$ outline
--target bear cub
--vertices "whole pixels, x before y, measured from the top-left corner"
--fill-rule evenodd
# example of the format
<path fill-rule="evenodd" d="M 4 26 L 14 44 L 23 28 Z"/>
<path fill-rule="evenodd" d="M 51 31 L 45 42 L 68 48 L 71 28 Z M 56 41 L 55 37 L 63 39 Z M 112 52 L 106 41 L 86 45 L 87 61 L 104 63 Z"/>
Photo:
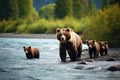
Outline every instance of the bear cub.
<path fill-rule="evenodd" d="M 97 58 L 98 57 L 100 49 L 99 44 L 94 40 L 86 40 L 87 45 L 89 50 L 89 54 L 90 58 L 94 58 L 92 57 Z"/>
<path fill-rule="evenodd" d="M 66 62 L 66 58 L 67 52 L 69 56 L 71 61 L 76 61 L 76 60 L 81 58 L 82 46 L 82 41 L 79 35 L 74 32 L 71 28 L 60 28 L 62 29 L 58 28 L 56 30 L 56 36 L 59 41 L 59 55 L 62 62 Z"/>
<path fill-rule="evenodd" d="M 23 46 L 24 51 L 26 55 L 26 58 L 29 59 L 38 58 L 38 60 L 40 56 L 38 48 L 32 48 L 31 46 L 25 47 L 27 46 Z"/>
<path fill-rule="evenodd" d="M 108 47 L 108 42 L 106 41 L 101 41 L 100 43 L 99 41 L 100 51 L 101 56 L 107 55 L 108 53 L 109 45 Z"/>

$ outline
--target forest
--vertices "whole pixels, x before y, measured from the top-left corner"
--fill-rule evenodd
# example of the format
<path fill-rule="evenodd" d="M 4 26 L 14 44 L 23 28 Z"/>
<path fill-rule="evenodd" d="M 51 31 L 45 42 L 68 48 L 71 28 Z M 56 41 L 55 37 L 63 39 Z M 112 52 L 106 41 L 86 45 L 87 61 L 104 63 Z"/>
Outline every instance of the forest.
<path fill-rule="evenodd" d="M 93 0 L 55 0 L 54 3 L 47 4 L 40 7 L 39 11 L 35 11 L 37 10 L 33 7 L 33 0 L 0 0 L 0 33 L 14 33 L 31 34 L 29 33 L 38 34 L 45 33 L 50 34 L 54 34 L 56 29 L 56 28 L 61 27 L 59 28 L 65 27 L 69 27 L 71 28 L 77 33 L 81 36 L 83 41 L 91 39 L 96 39 L 94 40 L 100 41 L 105 40 L 103 41 L 108 41 L 111 47 L 120 47 L 120 41 L 119 43 L 120 37 L 120 1 L 118 0 L 101 0 L 101 8 L 99 9 L 98 10 Z"/>

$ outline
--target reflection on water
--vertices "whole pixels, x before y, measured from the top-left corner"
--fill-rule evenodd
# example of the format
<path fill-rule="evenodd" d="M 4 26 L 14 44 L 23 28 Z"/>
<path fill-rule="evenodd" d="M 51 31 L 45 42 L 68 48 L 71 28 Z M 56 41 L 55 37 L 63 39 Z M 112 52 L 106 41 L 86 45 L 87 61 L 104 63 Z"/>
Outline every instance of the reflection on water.
<path fill-rule="evenodd" d="M 103 70 L 101 70 L 101 71 L 97 69 L 95 70 L 77 70 L 73 68 L 77 65 L 77 62 L 65 63 L 61 63 L 58 55 L 59 51 L 58 49 L 59 45 L 58 41 L 55 39 L 32 39 L 14 38 L 0 38 L 0 80 L 94 80 L 116 80 L 120 79 L 119 74 L 120 76 L 120 73 L 118 72 L 111 72 Z M 40 51 L 40 59 L 36 59 L 28 60 L 26 58 L 23 50 L 23 46 L 28 46 L 37 47 Z M 86 45 L 83 45 L 83 48 L 87 48 Z M 85 54 L 84 52 L 83 54 Z"/>

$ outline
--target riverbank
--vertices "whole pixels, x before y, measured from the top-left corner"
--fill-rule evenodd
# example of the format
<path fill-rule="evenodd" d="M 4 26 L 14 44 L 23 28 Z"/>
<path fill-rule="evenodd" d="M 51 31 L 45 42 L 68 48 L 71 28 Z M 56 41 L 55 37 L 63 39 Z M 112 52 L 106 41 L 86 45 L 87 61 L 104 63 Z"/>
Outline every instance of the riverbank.
<path fill-rule="evenodd" d="M 56 39 L 55 34 L 24 34 L 10 33 L 0 33 L 0 38 L 40 38 L 51 39 L 55 39 L 55 37 Z"/>
<path fill-rule="evenodd" d="M 104 56 L 100 56 L 100 53 L 98 58 L 93 58 L 93 60 L 98 61 L 120 61 L 120 48 L 109 48 L 108 53 L 108 55 Z M 89 54 L 87 49 L 82 51 L 84 52 L 83 53 L 85 54 L 82 54 L 86 57 L 83 57 L 82 61 L 89 59 Z M 86 56 L 86 54 L 87 54 L 87 55 Z"/>
<path fill-rule="evenodd" d="M 74 69 L 83 70 L 90 70 L 97 71 L 95 70 L 99 71 L 103 71 L 101 70 L 106 71 L 106 70 L 109 71 L 120 71 L 120 48 L 110 48 L 108 54 L 109 55 L 103 56 L 99 56 L 98 58 L 94 58 L 90 59 L 88 53 L 87 49 L 85 53 L 88 55 L 87 58 L 84 58 L 80 60 L 74 68 Z"/>

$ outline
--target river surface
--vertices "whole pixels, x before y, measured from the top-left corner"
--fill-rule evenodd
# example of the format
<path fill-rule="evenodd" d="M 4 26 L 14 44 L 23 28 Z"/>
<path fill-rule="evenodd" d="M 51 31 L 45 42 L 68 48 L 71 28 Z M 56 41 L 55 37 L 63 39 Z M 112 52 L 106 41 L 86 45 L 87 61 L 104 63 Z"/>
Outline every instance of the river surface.
<path fill-rule="evenodd" d="M 120 80 L 120 72 L 113 72 L 107 71 L 98 67 L 98 68 L 91 70 L 82 69 L 84 70 L 79 70 L 73 69 L 77 66 L 78 66 L 77 62 L 62 63 L 61 64 L 58 52 L 59 54 L 59 42 L 55 39 L 39 39 L 15 38 L 0 38 L 0 80 Z M 23 50 L 23 46 L 28 46 L 37 47 L 40 51 L 40 59 L 32 59 L 30 60 L 26 59 L 25 54 Z M 106 63 L 109 65 L 115 64 L 114 62 L 94 62 L 92 63 L 88 63 L 88 66 L 100 65 L 105 67 L 106 65 Z M 86 46 L 87 45 L 83 45 L 84 50 Z M 117 65 L 120 62 L 116 62 Z M 83 54 L 85 54 L 84 51 Z M 100 64 L 103 63 L 105 64 Z"/>

